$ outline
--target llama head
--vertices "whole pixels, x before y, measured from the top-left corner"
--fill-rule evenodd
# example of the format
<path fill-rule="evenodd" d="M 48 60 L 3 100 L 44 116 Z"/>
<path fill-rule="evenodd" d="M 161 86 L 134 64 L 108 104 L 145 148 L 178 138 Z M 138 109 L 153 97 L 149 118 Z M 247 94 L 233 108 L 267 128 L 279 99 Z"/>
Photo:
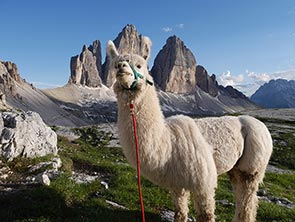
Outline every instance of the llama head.
<path fill-rule="evenodd" d="M 147 37 L 143 37 L 142 45 L 141 50 L 141 55 L 130 53 L 119 54 L 113 42 L 108 40 L 107 49 L 107 53 L 110 59 L 111 63 L 111 68 L 115 69 L 116 78 L 117 82 L 116 81 L 115 87 L 119 87 L 123 90 L 141 90 L 145 88 L 147 84 L 153 84 L 149 79 L 151 79 L 148 69 L 148 64 L 147 62 L 150 55 L 150 51 L 151 43 L 150 39 Z"/>

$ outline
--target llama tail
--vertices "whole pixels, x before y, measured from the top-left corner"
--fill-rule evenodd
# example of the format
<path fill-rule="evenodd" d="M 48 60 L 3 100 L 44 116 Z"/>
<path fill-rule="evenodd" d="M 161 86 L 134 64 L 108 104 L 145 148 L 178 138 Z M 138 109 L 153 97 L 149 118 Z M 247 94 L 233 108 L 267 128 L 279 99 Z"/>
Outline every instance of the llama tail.
<path fill-rule="evenodd" d="M 265 125 L 260 121 L 252 117 L 248 116 L 240 116 L 239 119 L 242 125 L 242 132 L 244 136 L 244 150 L 242 155 L 236 166 L 242 171 L 251 174 L 258 174 L 260 182 L 261 182 L 272 152 L 273 148 L 272 140 L 271 135 L 269 131 Z"/>

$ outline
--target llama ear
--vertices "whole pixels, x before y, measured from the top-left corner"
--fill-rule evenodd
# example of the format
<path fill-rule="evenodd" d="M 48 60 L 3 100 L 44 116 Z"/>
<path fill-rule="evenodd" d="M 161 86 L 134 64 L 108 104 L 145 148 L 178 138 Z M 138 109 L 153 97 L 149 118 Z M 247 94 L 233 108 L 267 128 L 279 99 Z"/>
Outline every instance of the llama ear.
<path fill-rule="evenodd" d="M 116 56 L 120 55 L 119 54 L 117 50 L 116 47 L 113 42 L 114 41 L 109 40 L 107 44 L 107 54 L 111 59 L 112 61 Z"/>
<path fill-rule="evenodd" d="M 148 37 L 144 36 L 143 35 L 142 42 L 142 54 L 143 58 L 147 61 L 148 60 L 150 56 L 152 43 L 150 39 Z"/>

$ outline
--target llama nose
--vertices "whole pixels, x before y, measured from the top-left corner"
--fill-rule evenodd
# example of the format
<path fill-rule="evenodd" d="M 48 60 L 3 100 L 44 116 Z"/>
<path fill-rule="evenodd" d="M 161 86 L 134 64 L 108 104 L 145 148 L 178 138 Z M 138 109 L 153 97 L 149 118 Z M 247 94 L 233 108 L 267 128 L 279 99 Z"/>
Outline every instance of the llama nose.
<path fill-rule="evenodd" d="M 126 61 L 122 61 L 118 63 L 118 68 L 121 69 L 128 66 L 128 63 Z"/>

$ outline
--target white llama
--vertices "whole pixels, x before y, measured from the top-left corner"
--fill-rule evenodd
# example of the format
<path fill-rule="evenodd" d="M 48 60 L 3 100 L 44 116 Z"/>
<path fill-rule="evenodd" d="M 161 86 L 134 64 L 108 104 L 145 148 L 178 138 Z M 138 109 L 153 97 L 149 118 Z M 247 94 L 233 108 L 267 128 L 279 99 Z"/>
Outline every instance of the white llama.
<path fill-rule="evenodd" d="M 130 164 L 135 167 L 136 161 L 134 138 L 130 116 L 129 102 L 133 99 L 135 106 L 135 111 L 137 122 L 140 151 L 141 169 L 143 176 L 160 186 L 167 188 L 171 191 L 175 206 L 175 222 L 186 222 L 188 217 L 188 204 L 190 192 L 194 192 L 194 202 L 197 213 L 197 221 L 206 222 L 215 222 L 214 212 L 215 208 L 215 190 L 217 186 L 217 176 L 226 172 L 230 175 L 231 180 L 236 197 L 236 208 L 234 222 L 251 222 L 255 221 L 258 202 L 256 194 L 258 187 L 264 176 L 265 170 L 272 152 L 272 141 L 270 133 L 264 124 L 256 119 L 248 116 L 194 119 L 181 115 L 175 116 L 165 119 L 161 110 L 155 87 L 148 84 L 152 79 L 148 70 L 147 63 L 150 53 L 151 41 L 145 36 L 142 47 L 142 55 L 128 54 L 119 54 L 113 42 L 109 41 L 107 47 L 107 52 L 116 73 L 116 81 L 114 87 L 118 102 L 118 125 L 120 141 L 125 155 Z M 139 72 L 142 76 L 134 78 Z"/>

